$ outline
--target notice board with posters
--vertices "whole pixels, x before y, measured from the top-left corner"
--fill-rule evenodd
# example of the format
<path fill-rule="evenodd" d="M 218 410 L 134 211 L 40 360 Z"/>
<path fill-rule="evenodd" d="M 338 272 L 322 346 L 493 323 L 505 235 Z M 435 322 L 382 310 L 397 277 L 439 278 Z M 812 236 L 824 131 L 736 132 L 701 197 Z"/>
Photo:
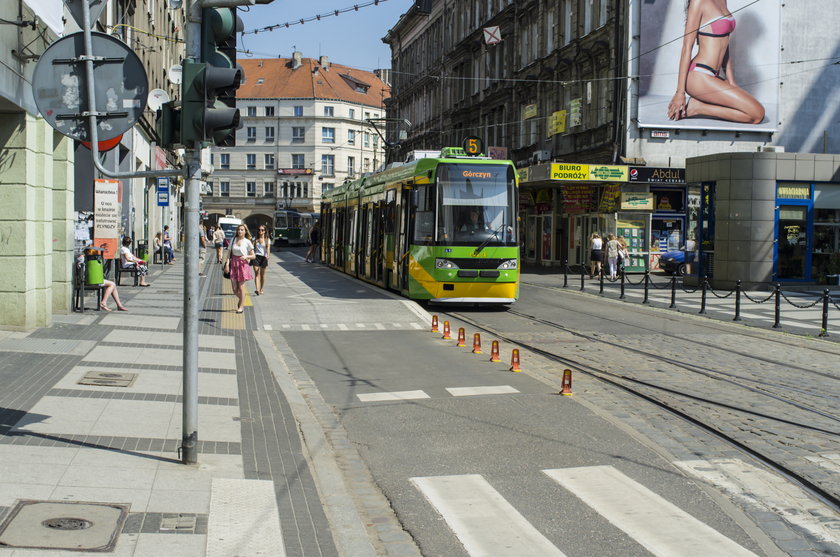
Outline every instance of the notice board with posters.
<path fill-rule="evenodd" d="M 645 239 L 647 238 L 646 227 L 646 222 L 643 220 L 636 220 L 620 219 L 617 223 L 617 236 L 623 236 L 627 244 L 627 248 L 630 255 L 630 264 L 625 263 L 625 270 L 629 272 L 636 271 L 645 271 L 647 256 L 645 249 Z"/>
<path fill-rule="evenodd" d="M 119 244 L 118 240 L 121 210 L 121 184 L 120 180 L 96 179 L 94 185 L 94 245 L 98 247 L 104 247 L 103 259 L 115 259 L 118 255 Z"/>

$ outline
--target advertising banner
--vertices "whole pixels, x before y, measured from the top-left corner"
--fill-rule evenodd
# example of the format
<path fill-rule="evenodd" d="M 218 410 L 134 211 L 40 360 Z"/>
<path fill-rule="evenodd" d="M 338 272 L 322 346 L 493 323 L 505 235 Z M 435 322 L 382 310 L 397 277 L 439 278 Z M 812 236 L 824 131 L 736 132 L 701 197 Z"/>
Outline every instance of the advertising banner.
<path fill-rule="evenodd" d="M 572 181 L 598 181 L 621 182 L 627 182 L 629 178 L 628 166 L 598 165 L 567 163 L 551 163 L 551 180 Z"/>
<path fill-rule="evenodd" d="M 708 0 L 647 0 L 641 4 L 638 114 L 639 128 L 658 128 L 774 132 L 778 122 L 778 94 L 780 78 L 780 0 L 730 0 L 723 2 L 724 12 L 718 7 L 721 3 Z M 686 96 L 675 95 L 680 85 L 686 92 Z M 679 106 L 685 107 L 686 113 L 674 109 Z M 689 37 L 684 47 L 683 36 Z M 683 56 L 683 48 L 690 51 Z"/>
<path fill-rule="evenodd" d="M 107 259 L 113 259 L 117 256 L 121 208 L 120 189 L 121 184 L 119 180 L 96 179 L 95 183 L 94 196 L 94 246 L 106 248 L 103 257 Z"/>
<path fill-rule="evenodd" d="M 685 183 L 685 169 L 679 168 L 643 167 L 631 167 L 629 171 L 629 182 L 657 183 Z"/>
<path fill-rule="evenodd" d="M 593 203 L 593 189 L 591 185 L 585 184 L 565 184 L 562 188 L 563 212 L 570 214 L 583 214 L 591 211 Z"/>
<path fill-rule="evenodd" d="M 651 211 L 654 207 L 654 194 L 647 192 L 621 192 L 621 210 L 646 210 Z"/>

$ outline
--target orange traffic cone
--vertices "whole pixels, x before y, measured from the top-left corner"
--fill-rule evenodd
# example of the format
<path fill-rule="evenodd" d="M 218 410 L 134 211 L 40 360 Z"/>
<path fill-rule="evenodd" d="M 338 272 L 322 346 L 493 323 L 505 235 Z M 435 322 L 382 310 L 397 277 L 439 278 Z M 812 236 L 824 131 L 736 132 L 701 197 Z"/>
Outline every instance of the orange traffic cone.
<path fill-rule="evenodd" d="M 570 369 L 565 369 L 563 373 L 562 384 L 562 389 L 560 394 L 566 396 L 572 396 L 572 373 Z"/>
<path fill-rule="evenodd" d="M 511 358 L 511 366 L 509 371 L 516 372 L 521 372 L 519 350 L 513 348 Z"/>
<path fill-rule="evenodd" d="M 490 362 L 500 362 L 500 355 L 499 340 L 493 340 L 491 344 L 491 351 Z"/>
<path fill-rule="evenodd" d="M 480 333 L 475 333 L 474 336 L 472 353 L 478 354 L 482 354 L 481 347 Z"/>
<path fill-rule="evenodd" d="M 448 321 L 444 321 L 443 330 L 443 334 L 442 339 L 447 340 L 451 340 L 451 338 L 450 325 Z"/>
<path fill-rule="evenodd" d="M 464 347 L 465 345 L 465 328 L 461 327 L 458 332 L 457 346 L 460 347 Z"/>
<path fill-rule="evenodd" d="M 432 318 L 431 333 L 435 333 L 439 332 L 438 325 L 438 316 L 433 314 Z"/>

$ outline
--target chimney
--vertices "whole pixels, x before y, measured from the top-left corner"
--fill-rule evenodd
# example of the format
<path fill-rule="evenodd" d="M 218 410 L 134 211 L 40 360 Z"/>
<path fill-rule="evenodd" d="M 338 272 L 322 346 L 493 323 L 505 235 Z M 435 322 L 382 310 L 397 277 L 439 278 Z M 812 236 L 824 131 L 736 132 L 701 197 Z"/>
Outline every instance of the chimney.
<path fill-rule="evenodd" d="M 327 56 L 320 56 L 319 60 L 319 64 L 323 69 L 328 70 L 329 68 L 329 61 Z"/>
<path fill-rule="evenodd" d="M 296 51 L 292 53 L 292 63 L 291 65 L 292 69 L 296 69 L 302 66 L 302 52 Z"/>

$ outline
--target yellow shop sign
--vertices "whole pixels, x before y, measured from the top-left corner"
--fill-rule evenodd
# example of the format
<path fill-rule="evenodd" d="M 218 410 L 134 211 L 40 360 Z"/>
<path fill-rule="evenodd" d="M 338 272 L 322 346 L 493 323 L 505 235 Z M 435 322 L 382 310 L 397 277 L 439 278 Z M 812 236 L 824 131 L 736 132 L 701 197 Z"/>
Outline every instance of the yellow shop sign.
<path fill-rule="evenodd" d="M 566 180 L 585 181 L 589 179 L 590 166 L 586 164 L 553 163 L 551 166 L 551 180 Z"/>

